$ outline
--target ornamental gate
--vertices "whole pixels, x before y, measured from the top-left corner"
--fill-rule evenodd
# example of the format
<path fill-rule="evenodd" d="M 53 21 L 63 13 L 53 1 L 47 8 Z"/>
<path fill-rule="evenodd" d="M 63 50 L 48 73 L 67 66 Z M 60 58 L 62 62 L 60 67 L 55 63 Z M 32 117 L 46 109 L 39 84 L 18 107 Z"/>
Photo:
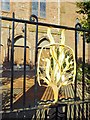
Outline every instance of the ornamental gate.
<path fill-rule="evenodd" d="M 11 28 L 9 26 L 9 36 L 7 44 L 8 47 L 5 50 L 4 62 L 1 63 L 1 68 L 2 72 L 0 72 L 1 76 L 1 87 L 0 92 L 2 96 L 2 108 L 0 112 L 2 119 L 6 119 L 6 118 L 10 119 L 15 118 L 15 120 L 18 119 L 45 119 L 58 120 L 62 119 L 63 120 L 72 119 L 77 120 L 75 119 L 89 120 L 90 118 L 90 90 L 89 92 L 90 84 L 90 79 L 89 75 L 90 73 L 87 74 L 86 70 L 90 71 L 89 65 L 85 60 L 85 47 L 86 33 L 90 33 L 90 30 L 83 29 L 79 23 L 75 24 L 75 28 L 67 26 L 63 26 L 54 24 L 44 23 L 38 22 L 38 18 L 34 15 L 31 15 L 30 20 L 26 20 L 18 19 L 15 18 L 15 14 L 13 12 L 13 16 L 12 18 L 6 17 L 1 16 L 0 18 L 1 22 L 9 22 L 11 25 L 12 23 Z M 74 32 L 75 36 L 74 40 L 75 46 L 75 50 L 73 50 L 68 46 L 64 45 L 64 43 L 62 40 L 62 44 L 58 43 L 53 43 L 53 38 L 49 30 L 48 35 L 50 36 L 48 37 L 44 37 L 43 39 L 39 40 L 39 27 L 43 27 L 52 28 L 60 30 L 64 30 Z M 33 57 L 33 61 L 29 61 L 28 65 L 27 62 L 27 54 L 26 50 L 28 47 L 26 43 L 27 43 L 27 30 L 28 26 L 32 26 L 32 24 L 35 28 L 35 33 L 34 31 L 35 41 L 35 49 L 34 51 L 35 55 L 31 50 L 31 54 Z M 19 23 L 23 24 L 23 32 L 24 46 L 20 45 L 21 46 L 15 46 L 15 23 Z M 16 47 L 20 47 L 24 49 L 23 54 L 23 65 L 15 63 L 14 58 L 14 51 Z M 78 45 L 77 43 L 79 38 L 78 37 L 79 34 L 82 34 L 82 59 L 78 59 Z M 50 81 L 55 77 L 54 81 L 55 83 L 54 86 L 57 83 L 57 84 L 58 85 L 53 87 L 52 82 Z M 0 45 L 0 49 L 4 48 L 4 47 L 1 43 Z M 58 33 L 59 39 L 61 34 L 62 33 Z M 44 84 L 44 87 L 38 85 L 41 85 Z M 58 90 L 57 95 L 55 90 Z M 57 82 L 56 83 L 55 80 L 57 81 L 57 78 L 59 82 Z M 50 41 L 51 39 L 52 43 L 51 45 Z M 56 71 L 55 73 L 54 68 L 54 66 Z M 11 32 L 11 37 L 10 34 L 10 30 Z M 50 76 L 52 79 L 49 79 Z M 9 51 L 8 53 L 8 49 L 9 47 Z M 61 63 L 62 61 L 62 65 L 61 67 Z M 63 79 L 63 75 L 65 75 L 64 77 Z M 3 38 L 3 36 L 0 37 Z M 68 70 L 67 68 L 68 65 Z"/>

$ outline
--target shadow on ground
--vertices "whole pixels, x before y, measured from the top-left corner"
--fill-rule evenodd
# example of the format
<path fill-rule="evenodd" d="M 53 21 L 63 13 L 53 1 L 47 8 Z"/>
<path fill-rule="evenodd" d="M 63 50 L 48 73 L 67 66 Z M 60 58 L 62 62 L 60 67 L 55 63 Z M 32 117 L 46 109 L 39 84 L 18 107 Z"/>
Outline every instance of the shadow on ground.
<path fill-rule="evenodd" d="M 29 89 L 27 90 L 25 100 L 25 107 L 30 107 L 34 106 L 34 102 L 35 92 L 35 85 L 34 85 Z M 36 96 L 38 101 L 40 101 L 43 95 L 46 88 L 38 85 L 37 87 L 37 91 Z M 13 106 L 15 110 L 16 109 L 23 108 L 23 99 L 24 101 L 23 94 L 14 104 Z"/>

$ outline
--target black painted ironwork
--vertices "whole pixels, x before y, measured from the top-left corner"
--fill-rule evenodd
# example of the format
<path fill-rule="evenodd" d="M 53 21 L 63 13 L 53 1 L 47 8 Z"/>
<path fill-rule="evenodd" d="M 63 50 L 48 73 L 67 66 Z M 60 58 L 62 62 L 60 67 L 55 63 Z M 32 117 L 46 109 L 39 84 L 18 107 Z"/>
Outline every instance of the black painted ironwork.
<path fill-rule="evenodd" d="M 35 45 L 36 43 L 35 52 L 35 100 L 34 100 L 36 107 L 37 105 L 37 98 L 38 100 L 37 95 L 37 64 L 38 50 L 38 25 L 37 23 L 36 25 L 36 41 Z M 32 19 L 33 21 L 33 18 L 35 22 L 36 21 L 38 23 L 38 19 L 36 15 L 31 15 L 30 19 L 31 17 L 30 21 Z"/>
<path fill-rule="evenodd" d="M 9 49 L 11 41 L 10 42 L 11 37 L 10 39 L 10 33 L 11 27 L 9 25 L 9 34 L 8 32 L 9 36 L 7 41 L 8 53 L 8 63 L 10 58 L 9 57 Z"/>
<path fill-rule="evenodd" d="M 78 32 L 79 31 L 75 30 L 75 54 L 76 66 L 76 70 L 75 83 L 75 89 L 74 94 L 75 100 L 76 102 L 77 94 L 77 59 L 78 61 L 77 55 L 78 53 L 77 52 L 78 46 L 77 48 L 78 36 L 77 38 L 78 34 Z M 74 120 L 76 120 L 76 104 L 74 107 Z M 81 24 L 79 23 L 78 22 L 75 26 L 75 28 L 79 28 L 77 29 L 81 28 Z"/>
<path fill-rule="evenodd" d="M 79 106 L 83 104 L 83 102 L 87 109 L 88 106 L 90 106 L 90 101 L 81 102 L 83 101 L 79 102 L 78 102 L 71 104 L 73 103 L 67 103 L 69 104 L 61 102 L 60 103 L 49 106 L 39 106 L 31 108 L 25 108 L 24 110 L 22 109 L 16 109 L 11 112 L 10 111 L 2 112 L 4 111 L 0 112 L 0 114 L 3 113 L 3 117 L 4 119 L 6 118 L 10 119 L 9 118 L 11 119 L 16 118 L 16 120 L 20 118 L 21 119 L 25 118 L 28 119 L 33 119 L 31 118 L 36 119 L 42 119 L 49 120 L 47 119 L 53 120 L 51 119 L 59 120 L 63 119 L 65 120 L 69 119 L 70 120 L 74 119 L 74 116 L 70 116 L 73 115 L 73 111 L 74 105 Z M 82 118 L 82 117 L 78 115 L 82 114 L 82 111 L 80 110 L 80 106 L 78 110 L 77 108 L 78 117 L 77 115 L 75 119 L 81 120 Z M 83 120 L 86 120 L 84 119 L 89 120 L 90 118 L 89 113 L 89 109 L 90 109 L 89 107 L 86 111 L 87 111 L 86 115 L 85 115 Z M 62 108 L 64 108 L 64 111 L 62 111 Z M 35 117 L 35 113 L 36 111 L 36 115 Z M 68 109 L 69 108 L 71 109 Z"/>
<path fill-rule="evenodd" d="M 13 81 L 14 77 L 13 79 L 14 75 L 14 67 L 13 69 L 14 65 L 14 31 L 15 23 L 16 22 L 12 21 L 12 40 L 11 53 L 11 92 L 10 105 L 10 109 L 13 110 Z M 15 14 L 13 12 L 13 18 L 15 18 Z"/>
<path fill-rule="evenodd" d="M 26 43 L 27 31 L 27 24 L 25 22 L 24 27 L 24 73 L 22 74 L 24 74 L 23 87 L 23 108 L 25 108 L 26 98 Z"/>
<path fill-rule="evenodd" d="M 0 19 L 4 20 L 17 22 L 31 24 L 35 25 L 38 24 L 40 26 L 45 26 L 55 28 L 62 28 L 63 29 L 75 31 L 75 30 L 85 32 L 83 31 L 87 32 L 90 32 L 90 30 L 88 29 L 79 28 L 75 28 L 71 27 L 58 25 L 54 24 L 45 23 L 32 21 L 20 19 L 13 18 L 0 16 Z M 34 16 L 35 16 L 35 15 L 34 14 Z"/>
<path fill-rule="evenodd" d="M 90 30 L 83 29 L 80 24 L 81 23 L 77 23 L 75 26 L 75 28 L 66 26 L 63 26 L 52 24 L 38 22 L 38 20 L 37 16 L 33 15 L 31 15 L 30 20 L 26 20 L 18 19 L 15 18 L 15 14 L 13 12 L 13 16 L 12 18 L 0 16 L 0 20 L 1 19 L 5 21 L 11 21 L 12 23 L 12 31 L 11 56 L 11 85 L 10 102 L 10 110 L 8 111 L 1 111 L 0 113 L 3 113 L 3 117 L 6 118 L 8 116 L 12 118 L 18 118 L 19 120 L 20 116 L 22 118 L 33 118 L 36 120 L 37 118 L 42 119 L 42 112 L 43 114 L 43 118 L 46 120 L 52 118 L 59 120 L 60 119 L 64 118 L 65 120 L 68 119 L 72 119 L 72 116 L 74 120 L 78 119 L 76 118 L 84 120 L 85 119 L 89 120 L 90 118 L 90 112 L 89 114 L 90 108 L 90 100 L 86 100 L 84 99 L 85 93 L 84 94 L 85 84 L 85 33 L 88 32 L 90 33 Z M 64 102 L 60 101 L 59 100 L 57 104 L 55 104 L 48 106 L 47 105 L 47 101 L 45 102 L 44 100 L 44 104 L 46 105 L 40 104 L 42 105 L 38 104 L 37 91 L 38 91 L 37 76 L 37 66 L 38 50 L 41 49 L 40 44 L 41 43 L 47 39 L 44 39 L 38 42 L 38 26 L 43 26 L 55 28 L 64 29 L 72 31 L 75 31 L 75 53 L 76 65 L 77 63 L 78 58 L 77 57 L 78 53 L 77 52 L 78 48 L 77 43 L 77 35 L 78 31 L 82 31 L 83 33 L 83 54 L 82 71 L 82 101 L 78 100 L 77 99 L 77 67 L 76 70 L 75 84 L 74 93 L 74 98 L 73 100 L 65 99 L 64 98 Z M 14 36 L 15 24 L 16 22 L 23 23 L 24 25 L 24 32 L 23 30 L 24 36 L 24 46 L 18 46 L 20 47 L 24 47 L 24 69 L 23 76 L 24 74 L 23 83 L 23 108 L 17 109 L 13 109 L 13 89 L 14 71 L 14 47 L 19 47 L 14 45 Z M 36 34 L 35 53 L 35 79 L 34 83 L 35 83 L 34 101 L 34 107 L 30 108 L 26 108 L 26 52 L 27 44 L 26 46 L 27 36 L 27 26 L 28 24 L 32 24 L 36 26 Z M 52 101 L 49 102 L 52 103 Z"/>
<path fill-rule="evenodd" d="M 83 58 L 82 71 L 82 100 L 84 101 L 84 96 L 85 98 L 84 92 L 85 88 L 84 90 L 85 86 L 85 73 L 84 75 L 85 71 L 85 32 L 83 32 Z M 84 116 L 84 103 L 82 105 L 82 119 L 84 120 L 85 119 Z"/>

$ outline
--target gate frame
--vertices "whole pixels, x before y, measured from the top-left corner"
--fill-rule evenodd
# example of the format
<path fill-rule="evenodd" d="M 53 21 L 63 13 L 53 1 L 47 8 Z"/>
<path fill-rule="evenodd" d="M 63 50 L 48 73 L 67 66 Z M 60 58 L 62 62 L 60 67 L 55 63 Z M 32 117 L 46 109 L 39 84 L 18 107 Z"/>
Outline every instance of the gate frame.
<path fill-rule="evenodd" d="M 25 110 L 25 104 L 26 98 L 25 100 L 26 95 L 25 91 L 26 85 L 26 45 L 27 29 L 27 24 L 31 24 L 36 25 L 36 39 L 35 54 L 35 102 L 34 100 L 35 104 L 35 108 L 36 106 L 38 109 L 37 98 L 37 65 L 38 49 L 38 26 L 44 26 L 56 28 L 70 30 L 75 31 L 75 52 L 76 66 L 77 64 L 77 48 L 78 50 L 77 45 L 77 33 L 78 31 L 82 31 L 83 33 L 83 58 L 82 67 L 83 65 L 82 70 L 82 107 L 84 110 L 84 101 L 85 103 L 84 95 L 85 97 L 84 93 L 85 77 L 85 73 L 84 75 L 85 71 L 84 69 L 85 67 L 85 32 L 89 32 L 90 34 L 90 30 L 84 29 L 82 28 L 80 23 L 77 23 L 75 26 L 75 28 L 72 27 L 64 26 L 53 24 L 38 22 L 38 17 L 34 15 L 31 15 L 30 17 L 30 21 L 28 20 L 17 19 L 16 20 L 15 15 L 13 12 L 12 18 L 0 16 L 0 20 L 2 20 L 11 21 L 12 23 L 12 36 L 11 47 L 12 45 L 11 50 L 11 89 L 10 104 L 10 111 L 14 112 L 13 111 L 13 84 L 14 70 L 13 65 L 14 67 L 14 34 L 15 22 L 25 23 L 24 24 L 24 73 L 23 88 L 23 110 Z M 76 68 L 76 72 L 75 83 L 74 99 L 75 105 L 76 103 L 77 99 L 76 101 L 77 85 L 77 66 Z M 74 104 L 74 120 L 76 117 L 76 104 L 75 106 Z M 84 119 L 84 112 L 82 109 L 82 119 Z M 90 101 L 88 102 L 89 104 L 90 102 Z"/>

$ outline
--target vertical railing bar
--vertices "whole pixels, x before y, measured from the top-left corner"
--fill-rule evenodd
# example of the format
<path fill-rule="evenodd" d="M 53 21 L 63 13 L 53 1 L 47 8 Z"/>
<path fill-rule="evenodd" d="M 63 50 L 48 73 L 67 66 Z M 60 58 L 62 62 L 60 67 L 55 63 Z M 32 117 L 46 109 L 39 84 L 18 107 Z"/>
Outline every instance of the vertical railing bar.
<path fill-rule="evenodd" d="M 35 91 L 34 96 L 34 105 L 37 106 L 37 63 L 38 49 L 38 17 L 35 15 L 31 15 L 30 17 L 30 21 L 35 21 L 35 19 L 37 23 L 36 26 L 36 41 L 35 46 L 36 44 L 35 49 L 35 77 L 34 82 L 35 86 L 34 93 Z M 36 120 L 36 109 L 35 111 L 35 120 Z"/>
<path fill-rule="evenodd" d="M 7 43 L 8 51 L 8 63 L 9 61 L 9 50 L 10 38 L 10 29 L 11 29 L 9 24 L 9 35 Z"/>
<path fill-rule="evenodd" d="M 36 26 L 36 44 L 35 57 L 35 105 L 37 105 L 37 60 L 38 48 L 38 23 Z M 37 19 L 37 24 L 38 22 L 38 17 Z"/>
<path fill-rule="evenodd" d="M 58 106 L 56 106 L 56 112 L 55 119 L 57 120 L 58 118 Z"/>
<path fill-rule="evenodd" d="M 75 102 L 76 100 L 77 87 L 77 31 L 75 29 L 75 54 L 76 66 L 76 70 L 75 83 L 75 88 L 74 92 Z M 74 105 L 74 120 L 76 120 L 76 105 Z M 77 23 L 75 27 L 76 29 L 77 27 Z"/>
<path fill-rule="evenodd" d="M 85 32 L 83 32 L 83 57 L 82 70 L 82 100 L 84 100 L 84 73 L 85 61 Z"/>
<path fill-rule="evenodd" d="M 68 107 L 66 103 L 65 108 L 65 120 L 67 120 L 67 115 Z"/>
<path fill-rule="evenodd" d="M 80 120 L 80 104 L 78 104 L 78 120 Z"/>
<path fill-rule="evenodd" d="M 83 57 L 82 70 L 82 99 L 84 102 L 84 92 L 85 80 L 84 81 L 85 77 L 85 32 L 83 32 Z M 84 104 L 82 104 L 82 119 L 84 120 Z"/>
<path fill-rule="evenodd" d="M 15 23 L 16 22 L 12 21 L 12 40 L 11 53 L 11 89 L 10 102 L 10 109 L 12 112 L 13 108 L 13 83 L 14 71 L 14 67 L 13 69 L 14 63 L 14 29 Z M 13 12 L 13 18 L 15 18 L 15 14 Z"/>
<path fill-rule="evenodd" d="M 45 111 L 45 120 L 47 120 L 47 108 Z"/>
<path fill-rule="evenodd" d="M 72 110 L 71 109 L 71 105 L 69 106 L 70 114 L 69 120 L 71 120 L 71 117 L 72 113 L 71 115 Z"/>
<path fill-rule="evenodd" d="M 35 82 L 34 80 L 35 84 L 35 92 L 34 96 L 35 94 L 34 101 L 35 106 L 37 106 L 37 64 L 38 50 L 38 17 L 35 15 L 31 15 L 30 17 L 30 21 L 36 21 L 37 22 L 36 27 L 36 41 L 35 46 L 36 44 L 35 49 Z"/>
<path fill-rule="evenodd" d="M 85 79 L 84 81 L 85 77 L 85 73 L 84 75 L 85 71 L 85 31 L 83 34 L 83 58 L 82 71 L 82 91 L 83 89 L 82 94 L 83 102 L 84 100 L 84 91 Z"/>
<path fill-rule="evenodd" d="M 78 36 L 77 38 L 78 32 L 79 31 L 75 30 L 75 54 L 76 66 L 76 70 L 75 83 L 75 89 L 74 94 L 75 100 L 76 102 L 77 92 L 77 44 Z M 74 120 L 76 120 L 76 105 L 74 105 Z M 78 22 L 75 26 L 75 28 L 81 28 L 81 24 L 79 23 Z"/>
<path fill-rule="evenodd" d="M 23 87 L 23 108 L 25 108 L 26 98 L 26 91 L 25 93 L 26 89 L 26 43 L 27 31 L 27 24 L 25 22 L 24 27 L 24 74 Z"/>

